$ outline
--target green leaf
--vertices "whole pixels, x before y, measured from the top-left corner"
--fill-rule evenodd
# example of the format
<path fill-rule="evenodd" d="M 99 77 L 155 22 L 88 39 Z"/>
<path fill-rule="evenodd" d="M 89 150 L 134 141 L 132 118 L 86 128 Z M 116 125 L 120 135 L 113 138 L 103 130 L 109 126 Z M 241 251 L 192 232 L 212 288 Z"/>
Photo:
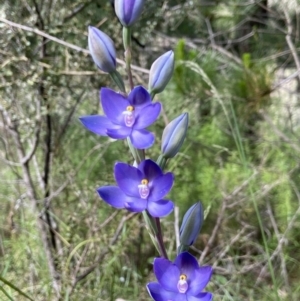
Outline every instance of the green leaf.
<path fill-rule="evenodd" d="M 12 289 L 16 291 L 21 295 L 28 299 L 29 300 L 34 301 L 33 299 L 17 287 L 9 281 L 4 278 L 1 275 L 0 277 L 0 281 L 1 281 L 5 284 L 12 288 Z"/>

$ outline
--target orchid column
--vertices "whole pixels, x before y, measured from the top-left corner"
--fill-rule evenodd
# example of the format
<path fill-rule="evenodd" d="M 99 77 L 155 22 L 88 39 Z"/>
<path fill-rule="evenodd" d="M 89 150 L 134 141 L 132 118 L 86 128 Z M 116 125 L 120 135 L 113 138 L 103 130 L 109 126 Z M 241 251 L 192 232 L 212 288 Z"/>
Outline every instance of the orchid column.
<path fill-rule="evenodd" d="M 104 115 L 83 116 L 79 119 L 87 129 L 97 135 L 110 137 L 119 140 L 126 139 L 129 148 L 133 156 L 134 161 L 133 165 L 117 161 L 114 167 L 114 176 L 116 185 L 109 185 L 97 188 L 97 192 L 101 199 L 109 205 L 115 208 L 143 214 L 151 238 L 160 256 L 154 260 L 154 270 L 158 283 L 152 282 L 147 285 L 148 292 L 154 301 L 207 301 L 212 300 L 212 293 L 201 292 L 208 283 L 212 274 L 212 267 L 199 267 L 197 261 L 190 253 L 186 252 L 196 239 L 201 229 L 203 221 L 203 209 L 200 201 L 192 206 L 184 216 L 180 232 L 180 245 L 177 251 L 177 256 L 174 262 L 169 260 L 164 243 L 160 219 L 168 215 L 173 211 L 174 203 L 170 200 L 165 198 L 172 188 L 174 181 L 174 175 L 170 172 L 163 172 L 169 160 L 175 157 L 184 142 L 187 133 L 188 123 L 188 113 L 183 113 L 168 124 L 163 132 L 161 154 L 157 160 L 146 159 L 146 150 L 153 146 L 155 142 L 155 135 L 146 129 L 157 120 L 161 111 L 162 103 L 153 101 L 156 94 L 161 93 L 166 87 L 172 76 L 174 68 L 174 54 L 171 50 L 160 56 L 151 66 L 149 79 L 148 90 L 141 86 L 134 86 L 131 70 L 132 51 L 131 46 L 131 29 L 140 16 L 146 0 L 115 0 L 115 12 L 123 27 L 123 40 L 126 69 L 130 91 L 128 93 L 121 75 L 116 68 L 116 52 L 113 41 L 104 33 L 95 27 L 89 26 L 88 44 L 91 55 L 98 68 L 109 74 L 120 91 L 115 91 L 105 87 L 100 89 L 100 102 Z"/>

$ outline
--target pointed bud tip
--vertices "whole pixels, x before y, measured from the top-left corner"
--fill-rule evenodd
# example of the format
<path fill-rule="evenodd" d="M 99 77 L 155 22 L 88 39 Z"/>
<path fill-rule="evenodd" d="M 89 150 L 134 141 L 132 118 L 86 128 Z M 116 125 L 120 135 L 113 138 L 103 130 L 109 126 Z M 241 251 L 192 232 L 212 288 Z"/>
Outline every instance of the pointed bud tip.
<path fill-rule="evenodd" d="M 95 27 L 91 26 L 88 26 L 88 42 L 89 50 L 93 60 L 99 69 L 105 72 L 110 73 L 116 71 L 116 51 L 113 42 L 109 36 Z"/>
<path fill-rule="evenodd" d="M 165 53 L 155 60 L 151 67 L 150 71 L 149 80 L 149 88 L 150 92 L 157 94 L 163 91 L 170 80 L 173 74 L 175 61 L 174 58 L 174 52 L 171 50 Z"/>
<path fill-rule="evenodd" d="M 198 236 L 202 227 L 203 221 L 204 220 L 203 209 L 201 202 L 199 201 L 188 209 L 183 218 L 182 224 L 180 230 L 180 239 L 181 245 L 187 246 L 191 246 L 194 243 Z"/>
<path fill-rule="evenodd" d="M 173 158 L 179 151 L 185 139 L 187 133 L 189 118 L 188 113 L 184 113 L 179 116 L 170 122 L 166 127 L 163 132 L 162 140 L 161 151 L 163 155 L 166 159 Z"/>

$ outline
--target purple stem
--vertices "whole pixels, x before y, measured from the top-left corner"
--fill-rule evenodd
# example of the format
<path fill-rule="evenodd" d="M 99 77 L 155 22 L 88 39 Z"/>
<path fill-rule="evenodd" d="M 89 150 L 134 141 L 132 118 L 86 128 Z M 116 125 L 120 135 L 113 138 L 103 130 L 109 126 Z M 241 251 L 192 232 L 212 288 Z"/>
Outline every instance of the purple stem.
<path fill-rule="evenodd" d="M 168 259 L 168 256 L 164 245 L 162 232 L 160 220 L 159 218 L 155 218 L 155 220 L 158 232 L 156 236 L 157 240 L 160 250 L 160 254 L 162 258 Z"/>

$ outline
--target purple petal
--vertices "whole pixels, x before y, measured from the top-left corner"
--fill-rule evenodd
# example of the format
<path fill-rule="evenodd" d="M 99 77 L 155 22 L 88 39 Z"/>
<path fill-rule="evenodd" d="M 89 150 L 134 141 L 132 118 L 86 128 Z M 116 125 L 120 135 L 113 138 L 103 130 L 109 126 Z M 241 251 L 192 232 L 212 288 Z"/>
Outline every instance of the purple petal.
<path fill-rule="evenodd" d="M 146 210 L 147 206 L 147 200 L 146 200 L 139 198 L 135 198 L 131 197 L 131 201 L 125 204 L 126 209 L 133 212 L 141 212 L 145 210 Z"/>
<path fill-rule="evenodd" d="M 155 103 L 144 107 L 140 110 L 137 109 L 135 112 L 136 112 L 136 119 L 134 125 L 134 129 L 138 129 L 137 130 L 146 128 L 147 127 L 154 123 L 157 119 L 160 113 L 161 109 L 161 104 L 158 102 Z"/>
<path fill-rule="evenodd" d="M 199 269 L 199 266 L 197 260 L 191 254 L 187 252 L 182 252 L 184 253 L 179 254 L 175 260 L 174 263 L 180 270 L 181 274 L 185 274 L 186 275 L 188 279 L 193 279 L 195 274 L 195 271 Z"/>
<path fill-rule="evenodd" d="M 125 163 L 116 163 L 115 166 L 114 171 L 115 179 L 117 183 L 120 188 L 126 195 L 135 197 L 140 198 L 140 196 L 138 186 L 141 182 L 144 177 L 141 171 L 135 167 Z"/>
<path fill-rule="evenodd" d="M 178 292 L 177 285 L 180 276 L 180 272 L 177 266 L 176 266 L 170 261 L 166 259 L 162 258 L 155 258 L 154 263 L 154 272 L 157 279 L 159 283 L 164 289 L 175 292 Z"/>
<path fill-rule="evenodd" d="M 150 159 L 148 159 L 143 161 L 139 164 L 138 169 L 144 174 L 145 178 L 149 180 L 149 182 L 152 182 L 155 178 L 160 176 L 163 175 L 161 168 L 153 161 Z"/>
<path fill-rule="evenodd" d="M 171 189 L 173 185 L 174 178 L 172 172 L 171 174 L 170 172 L 163 175 L 157 177 L 153 179 L 152 185 L 151 188 L 151 193 L 148 198 L 149 201 L 156 201 L 161 199 L 167 194 L 168 194 Z"/>
<path fill-rule="evenodd" d="M 147 288 L 150 295 L 155 301 L 168 301 L 166 300 L 186 301 L 186 295 L 175 292 L 168 291 L 163 288 L 159 283 L 152 282 L 147 284 Z"/>
<path fill-rule="evenodd" d="M 198 295 L 206 286 L 210 280 L 210 279 L 212 275 L 212 267 L 208 266 L 203 266 L 205 267 L 201 267 L 196 270 L 193 278 L 191 280 L 190 278 L 190 283 L 188 291 L 188 295 Z"/>
<path fill-rule="evenodd" d="M 92 115 L 88 116 L 84 116 L 79 118 L 81 122 L 87 129 L 96 134 L 103 136 L 107 136 L 107 131 L 106 133 L 107 128 L 112 126 L 112 124 L 110 120 L 107 117 L 98 115 Z"/>
<path fill-rule="evenodd" d="M 124 139 L 131 135 L 132 129 L 130 128 L 119 126 L 115 126 L 115 128 L 108 128 L 107 131 L 107 135 L 112 138 L 117 139 Z"/>
<path fill-rule="evenodd" d="M 171 213 L 174 207 L 174 205 L 172 201 L 166 200 L 161 200 L 153 202 L 148 202 L 148 206 L 147 210 L 148 210 L 151 216 L 156 217 L 164 217 Z"/>
<path fill-rule="evenodd" d="M 102 107 L 105 114 L 112 123 L 125 126 L 123 113 L 130 104 L 128 100 L 122 95 L 110 89 L 106 88 L 101 88 L 100 95 Z"/>
<path fill-rule="evenodd" d="M 132 130 L 130 137 L 131 142 L 135 148 L 140 149 L 146 149 L 152 146 L 154 142 L 155 139 L 153 133 L 150 132 L 146 130 Z"/>
<path fill-rule="evenodd" d="M 100 197 L 107 203 L 113 207 L 120 209 L 125 208 L 125 203 L 130 202 L 131 198 L 124 194 L 119 187 L 115 186 L 105 186 L 98 188 L 97 191 Z"/>
<path fill-rule="evenodd" d="M 214 296 L 210 293 L 201 293 L 196 296 L 187 296 L 187 301 L 211 301 L 213 297 Z"/>
<path fill-rule="evenodd" d="M 131 102 L 129 103 L 135 107 L 142 106 L 142 107 L 146 105 L 151 104 L 152 100 L 150 95 L 147 90 L 143 87 L 141 86 L 137 86 L 131 91 L 128 97 L 128 101 Z"/>

